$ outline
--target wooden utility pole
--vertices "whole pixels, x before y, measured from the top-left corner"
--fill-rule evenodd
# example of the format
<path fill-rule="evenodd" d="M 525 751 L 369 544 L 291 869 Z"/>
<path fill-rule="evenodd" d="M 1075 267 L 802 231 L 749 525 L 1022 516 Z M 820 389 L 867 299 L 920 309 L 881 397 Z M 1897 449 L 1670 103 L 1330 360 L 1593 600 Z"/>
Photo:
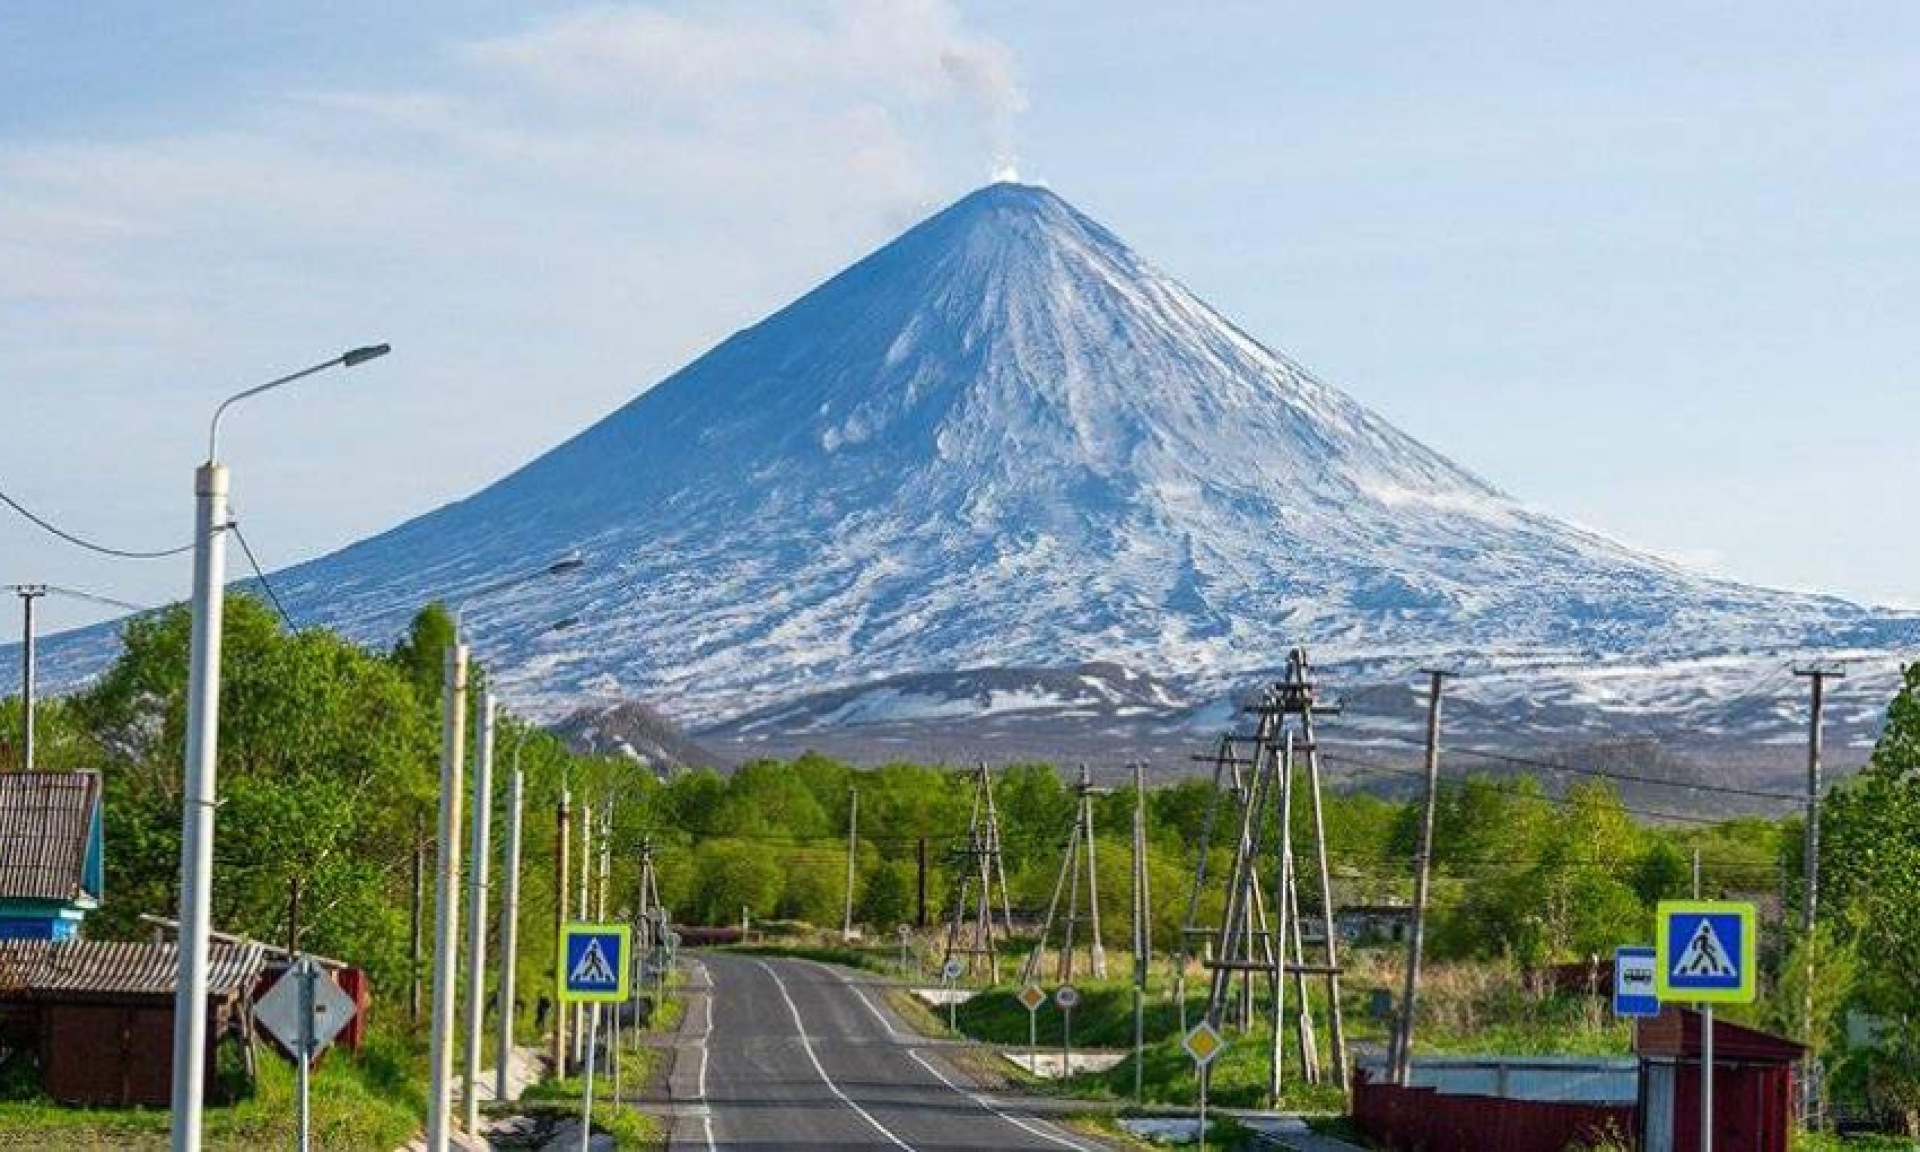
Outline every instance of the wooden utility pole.
<path fill-rule="evenodd" d="M 555 889 L 553 939 L 555 953 L 553 979 L 550 1002 L 553 1021 L 552 1044 L 553 1071 L 556 1078 L 565 1078 L 568 1066 L 568 1006 L 561 1002 L 559 993 L 565 975 L 562 970 L 565 960 L 562 944 L 569 903 L 571 805 L 569 792 L 563 784 L 557 809 L 557 827 L 555 845 L 554 885 Z"/>
<path fill-rule="evenodd" d="M 923 836 L 918 839 L 917 850 L 917 907 L 916 924 L 923 931 L 928 925 L 928 839 Z"/>
<path fill-rule="evenodd" d="M 1836 668 L 1813 666 L 1795 669 L 1795 675 L 1809 680 L 1811 692 L 1808 745 L 1807 786 L 1803 858 L 1804 894 L 1802 913 L 1802 932 L 1805 961 L 1803 1000 L 1802 1041 L 1811 1045 L 1814 1026 L 1813 993 L 1815 976 L 1814 935 L 1817 924 L 1819 889 L 1820 805 L 1823 784 L 1823 718 L 1827 679 L 1844 679 L 1845 671 Z"/>
<path fill-rule="evenodd" d="M 1429 703 L 1426 734 L 1425 787 L 1420 840 L 1416 864 L 1415 888 L 1403 998 L 1390 1053 L 1392 1083 L 1407 1084 L 1411 1063 L 1411 1048 L 1423 956 L 1425 924 L 1429 895 L 1440 760 L 1440 729 L 1443 686 L 1450 673 L 1435 669 L 1429 671 Z"/>
<path fill-rule="evenodd" d="M 858 808 L 858 791 L 854 788 L 849 788 L 850 807 L 849 812 L 844 914 L 843 921 L 843 942 L 850 943 L 853 938 L 853 917 L 856 875 Z"/>
<path fill-rule="evenodd" d="M 997 939 L 1012 932 L 1010 901 L 1000 849 L 1000 832 L 993 798 L 990 768 L 982 761 L 977 768 L 964 862 L 956 878 L 954 907 L 948 926 L 943 963 L 963 955 L 970 975 L 984 962 L 991 980 L 998 983 Z M 995 900 L 996 879 L 999 885 L 999 900 Z M 971 931 L 962 931 L 970 919 Z M 996 917 L 1004 914 L 1004 920 L 997 924 Z"/>
<path fill-rule="evenodd" d="M 426 840 L 423 815 L 416 818 L 416 834 L 412 852 L 408 1012 L 410 1024 L 418 1024 L 422 1007 L 422 992 L 423 938 L 426 867 Z"/>
<path fill-rule="evenodd" d="M 580 811 L 580 850 L 578 888 L 576 896 L 576 919 L 583 922 L 589 920 L 594 836 L 594 812 L 591 803 L 583 801 Z M 587 1037 L 586 1033 L 587 1013 L 585 1004 L 572 1004 L 572 1056 L 577 1065 L 585 1060 Z"/>
<path fill-rule="evenodd" d="M 1134 768 L 1135 804 L 1132 845 L 1133 853 L 1132 946 L 1134 961 L 1134 1097 L 1137 1106 L 1144 1104 L 1144 1012 L 1151 955 L 1151 916 L 1148 875 L 1145 764 L 1136 761 Z"/>
<path fill-rule="evenodd" d="M 1107 790 L 1094 788 L 1087 766 L 1081 765 L 1075 790 L 1078 796 L 1074 819 L 1064 848 L 1062 864 L 1040 934 L 1023 967 L 1021 980 L 1031 983 L 1039 978 L 1041 964 L 1057 918 L 1061 894 L 1067 892 L 1068 901 L 1055 977 L 1062 984 L 1072 981 L 1076 928 L 1084 922 L 1090 927 L 1088 946 L 1090 974 L 1099 980 L 1106 977 L 1105 949 L 1101 940 L 1094 840 L 1093 797 Z M 1088 916 L 1082 917 L 1078 908 L 1082 858 L 1088 887 Z"/>

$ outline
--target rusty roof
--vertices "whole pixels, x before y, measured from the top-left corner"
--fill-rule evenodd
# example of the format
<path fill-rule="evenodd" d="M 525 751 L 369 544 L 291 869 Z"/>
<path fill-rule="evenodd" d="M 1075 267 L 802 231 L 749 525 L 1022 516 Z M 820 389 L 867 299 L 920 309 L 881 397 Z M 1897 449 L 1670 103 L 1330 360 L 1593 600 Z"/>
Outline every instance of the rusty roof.
<path fill-rule="evenodd" d="M 171 996 L 176 988 L 178 949 L 173 942 L 73 941 L 0 940 L 0 998 L 17 997 L 46 998 L 49 994 L 78 993 Z M 265 950 L 261 944 L 211 941 L 209 951 L 209 994 L 224 996 L 249 991 L 265 967 Z"/>
<path fill-rule="evenodd" d="M 82 896 L 89 838 L 100 795 L 100 777 L 95 773 L 0 773 L 0 898 L 72 901 Z"/>

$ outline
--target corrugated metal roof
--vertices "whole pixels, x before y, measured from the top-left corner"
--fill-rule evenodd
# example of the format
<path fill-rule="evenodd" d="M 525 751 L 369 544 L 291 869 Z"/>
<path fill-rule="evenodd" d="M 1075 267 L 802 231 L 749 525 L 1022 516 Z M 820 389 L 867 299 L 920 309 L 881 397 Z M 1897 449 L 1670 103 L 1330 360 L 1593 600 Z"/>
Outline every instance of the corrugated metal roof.
<path fill-rule="evenodd" d="M 99 795 L 100 777 L 94 773 L 0 773 L 0 898 L 72 901 L 82 895 L 89 833 Z"/>
<path fill-rule="evenodd" d="M 154 942 L 17 940 L 0 942 L 0 997 L 25 995 L 43 998 L 47 993 L 101 993 L 139 995 L 172 995 L 176 986 L 178 950 L 173 942 Z M 209 950 L 209 994 L 219 996 L 249 991 L 265 966 L 265 949 L 257 943 L 236 944 L 212 941 Z"/>

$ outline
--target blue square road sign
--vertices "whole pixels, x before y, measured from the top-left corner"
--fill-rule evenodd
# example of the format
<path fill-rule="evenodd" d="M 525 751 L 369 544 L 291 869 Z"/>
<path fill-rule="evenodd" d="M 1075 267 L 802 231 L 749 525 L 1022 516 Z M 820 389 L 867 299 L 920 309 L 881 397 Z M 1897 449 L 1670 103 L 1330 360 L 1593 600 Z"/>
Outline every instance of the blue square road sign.
<path fill-rule="evenodd" d="M 1656 992 L 1661 1000 L 1701 1003 L 1752 1003 L 1756 992 L 1757 942 L 1754 906 L 1746 903 L 1686 901 L 1661 902 L 1657 909 Z"/>
<path fill-rule="evenodd" d="M 565 926 L 562 937 L 559 1000 L 563 1002 L 622 1002 L 629 998 L 630 928 L 624 924 L 570 923 Z"/>

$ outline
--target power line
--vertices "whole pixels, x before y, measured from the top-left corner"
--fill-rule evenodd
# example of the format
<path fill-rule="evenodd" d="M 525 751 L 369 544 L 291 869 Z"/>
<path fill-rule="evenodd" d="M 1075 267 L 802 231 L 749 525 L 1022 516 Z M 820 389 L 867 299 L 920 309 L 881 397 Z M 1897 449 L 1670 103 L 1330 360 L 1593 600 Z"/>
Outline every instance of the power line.
<path fill-rule="evenodd" d="M 233 533 L 259 583 L 278 612 L 289 631 L 299 631 L 262 568 L 242 531 L 238 520 L 230 520 L 227 526 Z"/>
<path fill-rule="evenodd" d="M 1683 788 L 1691 790 L 1763 799 L 1798 802 L 1805 800 L 1804 795 L 1742 788 L 1735 786 L 1683 781 L 1626 772 L 1584 767 L 1537 760 L 1473 748 L 1454 747 L 1449 749 L 1450 753 L 1507 764 L 1628 782 Z"/>
<path fill-rule="evenodd" d="M 1660 819 L 1706 826 L 1712 826 L 1726 823 L 1728 818 L 1704 817 L 1695 815 L 1648 809 L 1619 803 L 1621 811 L 1654 819 Z M 1425 779 L 1425 772 L 1418 770 L 1401 768 L 1331 752 L 1322 753 L 1328 760 L 1374 771 Z M 1566 807 L 1574 807 L 1578 802 L 1563 797 L 1514 792 L 1513 796 Z"/>
<path fill-rule="evenodd" d="M 116 558 L 145 560 L 166 558 L 183 554 L 192 550 L 195 546 L 193 542 L 169 549 L 146 551 L 115 548 L 86 539 L 64 529 L 31 511 L 10 495 L 0 489 L 0 501 L 41 529 L 69 543 L 87 550 Z"/>

